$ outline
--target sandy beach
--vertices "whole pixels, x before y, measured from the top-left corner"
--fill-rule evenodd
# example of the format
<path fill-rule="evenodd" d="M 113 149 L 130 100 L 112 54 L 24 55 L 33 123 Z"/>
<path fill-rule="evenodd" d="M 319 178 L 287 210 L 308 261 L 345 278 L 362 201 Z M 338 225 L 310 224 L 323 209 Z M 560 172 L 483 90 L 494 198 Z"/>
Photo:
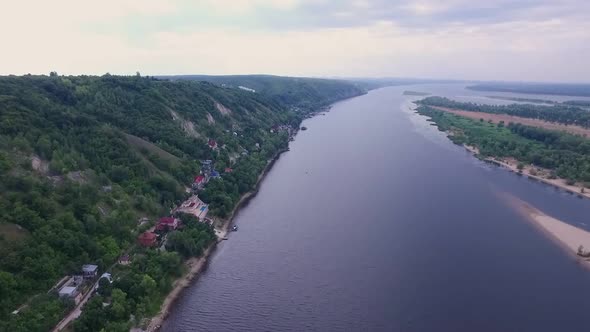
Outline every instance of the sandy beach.
<path fill-rule="evenodd" d="M 578 247 L 582 245 L 586 252 L 590 247 L 590 232 L 571 225 L 567 223 L 546 214 L 527 203 L 509 194 L 504 194 L 503 196 L 511 206 L 524 216 L 537 228 L 558 244 L 569 253 L 581 260 L 587 260 L 577 255 Z"/>

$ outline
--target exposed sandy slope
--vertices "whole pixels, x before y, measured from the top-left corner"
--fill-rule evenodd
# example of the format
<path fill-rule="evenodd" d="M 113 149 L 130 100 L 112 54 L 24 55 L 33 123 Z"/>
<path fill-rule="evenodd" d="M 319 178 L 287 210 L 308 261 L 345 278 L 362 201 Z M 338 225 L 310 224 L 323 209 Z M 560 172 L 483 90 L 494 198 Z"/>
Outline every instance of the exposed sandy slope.
<path fill-rule="evenodd" d="M 231 110 L 220 103 L 219 102 L 215 102 L 215 106 L 218 111 L 223 115 L 230 115 L 232 113 Z"/>
<path fill-rule="evenodd" d="M 491 121 L 495 123 L 502 121 L 507 124 L 511 122 L 530 126 L 539 127 L 551 130 L 563 131 L 577 135 L 586 135 L 590 137 L 590 129 L 585 128 L 578 126 L 561 124 L 559 123 L 549 122 L 538 119 L 527 118 L 503 114 L 495 114 L 480 112 L 474 112 L 435 106 L 429 106 L 435 109 L 447 112 L 453 113 L 453 114 L 477 120 L 482 119 L 485 121 Z"/>

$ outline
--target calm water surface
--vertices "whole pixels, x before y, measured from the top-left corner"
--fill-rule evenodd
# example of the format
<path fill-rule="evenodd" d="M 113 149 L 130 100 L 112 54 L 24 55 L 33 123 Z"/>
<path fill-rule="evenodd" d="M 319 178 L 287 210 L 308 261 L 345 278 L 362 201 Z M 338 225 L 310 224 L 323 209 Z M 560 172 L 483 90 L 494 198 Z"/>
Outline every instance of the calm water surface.
<path fill-rule="evenodd" d="M 508 192 L 559 218 L 588 229 L 589 202 L 478 161 L 461 148 L 453 145 L 422 117 L 409 111 L 411 97 L 401 95 L 404 90 L 428 91 L 464 99 L 491 94 L 466 90 L 460 85 L 426 86 L 385 88 L 336 104 L 326 116 L 317 116 L 304 122 L 310 130 L 301 132 L 265 179 L 258 195 L 236 218 L 240 230 L 221 244 L 201 279 L 186 290 L 163 327 L 163 331 L 590 331 L 590 273 L 543 236 L 506 205 L 501 193 Z"/>

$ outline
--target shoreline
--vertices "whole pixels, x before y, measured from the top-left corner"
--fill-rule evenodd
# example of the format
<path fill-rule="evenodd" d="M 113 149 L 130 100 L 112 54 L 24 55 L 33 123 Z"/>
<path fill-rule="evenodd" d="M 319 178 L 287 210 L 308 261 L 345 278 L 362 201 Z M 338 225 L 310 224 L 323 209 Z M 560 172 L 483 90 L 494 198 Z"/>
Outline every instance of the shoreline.
<path fill-rule="evenodd" d="M 528 221 L 536 230 L 542 233 L 578 262 L 590 262 L 589 258 L 582 257 L 577 254 L 579 245 L 587 250 L 590 246 L 590 232 L 572 225 L 561 220 L 548 215 L 524 201 L 508 193 L 504 193 L 500 195 L 506 202 Z M 590 269 L 590 264 L 581 264 L 586 268 Z"/>
<path fill-rule="evenodd" d="M 233 225 L 233 221 L 241 209 L 247 205 L 251 199 L 253 199 L 257 194 L 259 190 L 260 186 L 262 182 L 266 177 L 276 162 L 281 157 L 284 152 L 290 151 L 288 147 L 278 151 L 275 156 L 271 159 L 269 161 L 261 173 L 258 177 L 254 187 L 252 190 L 242 195 L 238 201 L 228 217 L 220 220 L 223 224 L 222 229 L 224 236 L 227 235 L 229 227 Z M 297 134 L 298 130 L 294 133 Z"/>
<path fill-rule="evenodd" d="M 151 317 L 147 327 L 138 330 L 152 332 L 159 331 L 163 323 L 167 318 L 171 309 L 182 294 L 183 290 L 192 284 L 197 280 L 207 263 L 210 256 L 214 253 L 218 243 L 226 239 L 230 227 L 241 209 L 247 205 L 249 201 L 255 197 L 259 190 L 261 184 L 276 162 L 284 152 L 290 151 L 288 147 L 278 151 L 274 157 L 269 161 L 257 179 L 257 182 L 252 190 L 242 195 L 228 217 L 224 219 L 219 219 L 222 225 L 216 241 L 208 247 L 200 257 L 194 257 L 187 260 L 183 264 L 188 267 L 188 271 L 182 276 L 174 281 L 172 290 L 166 296 L 157 314 Z M 293 137 L 300 131 L 298 129 Z"/>
<path fill-rule="evenodd" d="M 551 172 L 551 170 L 538 167 L 534 167 L 530 165 L 525 165 L 521 172 L 518 168 L 519 161 L 513 158 L 506 158 L 502 159 L 494 157 L 484 157 L 480 155 L 480 151 L 477 147 L 464 144 L 461 145 L 478 159 L 485 161 L 506 169 L 519 175 L 527 176 L 528 178 L 567 192 L 571 194 L 576 195 L 580 198 L 585 198 L 590 199 L 590 189 L 585 190 L 584 186 L 576 186 L 577 182 L 572 185 L 567 184 L 566 179 L 558 177 L 554 179 L 547 178 L 539 175 L 539 173 L 543 174 L 547 174 Z M 439 110 L 452 113 L 459 116 L 464 116 L 455 113 L 448 109 L 440 107 L 429 106 Z M 430 117 L 426 116 L 428 122 L 436 124 Z M 453 133 L 448 131 L 444 131 L 448 137 Z M 419 114 L 416 110 L 414 107 L 413 111 Z M 531 174 L 532 170 L 537 174 Z M 581 192 L 583 188 L 585 192 Z"/>
<path fill-rule="evenodd" d="M 142 331 L 158 331 L 161 327 L 162 324 L 168 316 L 171 308 L 179 297 L 184 289 L 191 285 L 194 278 L 197 277 L 206 265 L 209 257 L 216 247 L 217 241 L 208 247 L 200 257 L 194 257 L 187 260 L 183 264 L 188 267 L 188 271 L 182 276 L 174 281 L 172 289 L 165 298 L 158 313 L 150 319 L 150 321 L 145 329 L 138 329 Z M 133 328 L 132 331 L 137 329 Z"/>
<path fill-rule="evenodd" d="M 585 187 L 579 187 L 575 185 L 568 185 L 565 179 L 561 178 L 549 179 L 536 174 L 532 174 L 531 171 L 534 171 L 538 173 L 548 173 L 550 170 L 534 167 L 528 165 L 523 168 L 522 172 L 518 170 L 518 162 L 515 158 L 513 161 L 509 160 L 503 160 L 493 157 L 487 157 L 485 158 L 477 158 L 479 159 L 493 164 L 506 169 L 519 175 L 525 176 L 531 179 L 542 183 L 565 191 L 571 194 L 576 195 L 581 198 L 585 198 L 590 199 L 590 190 L 587 192 L 580 192 Z M 462 146 L 476 157 L 480 157 L 479 151 L 476 147 L 465 145 Z"/>

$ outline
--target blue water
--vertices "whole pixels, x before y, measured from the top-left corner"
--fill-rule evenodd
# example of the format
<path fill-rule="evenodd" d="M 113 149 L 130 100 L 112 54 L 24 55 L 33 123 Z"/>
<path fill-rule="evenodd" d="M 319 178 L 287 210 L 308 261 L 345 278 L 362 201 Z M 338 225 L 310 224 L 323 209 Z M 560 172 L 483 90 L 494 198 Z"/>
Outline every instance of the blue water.
<path fill-rule="evenodd" d="M 220 245 L 199 281 L 185 291 L 163 327 L 165 331 L 590 331 L 590 272 L 546 238 L 506 204 L 504 193 L 514 195 L 556 217 L 586 229 L 590 202 L 477 160 L 463 149 L 454 145 L 422 117 L 408 110 L 412 97 L 401 95 L 404 90 L 424 91 L 417 86 L 385 88 L 336 104 L 326 116 L 316 116 L 303 124 L 310 129 L 300 133 L 263 182 L 260 192 L 235 219 L 241 229 Z M 472 92 L 456 86 L 432 86 L 428 88 L 450 96 L 468 95 Z"/>

